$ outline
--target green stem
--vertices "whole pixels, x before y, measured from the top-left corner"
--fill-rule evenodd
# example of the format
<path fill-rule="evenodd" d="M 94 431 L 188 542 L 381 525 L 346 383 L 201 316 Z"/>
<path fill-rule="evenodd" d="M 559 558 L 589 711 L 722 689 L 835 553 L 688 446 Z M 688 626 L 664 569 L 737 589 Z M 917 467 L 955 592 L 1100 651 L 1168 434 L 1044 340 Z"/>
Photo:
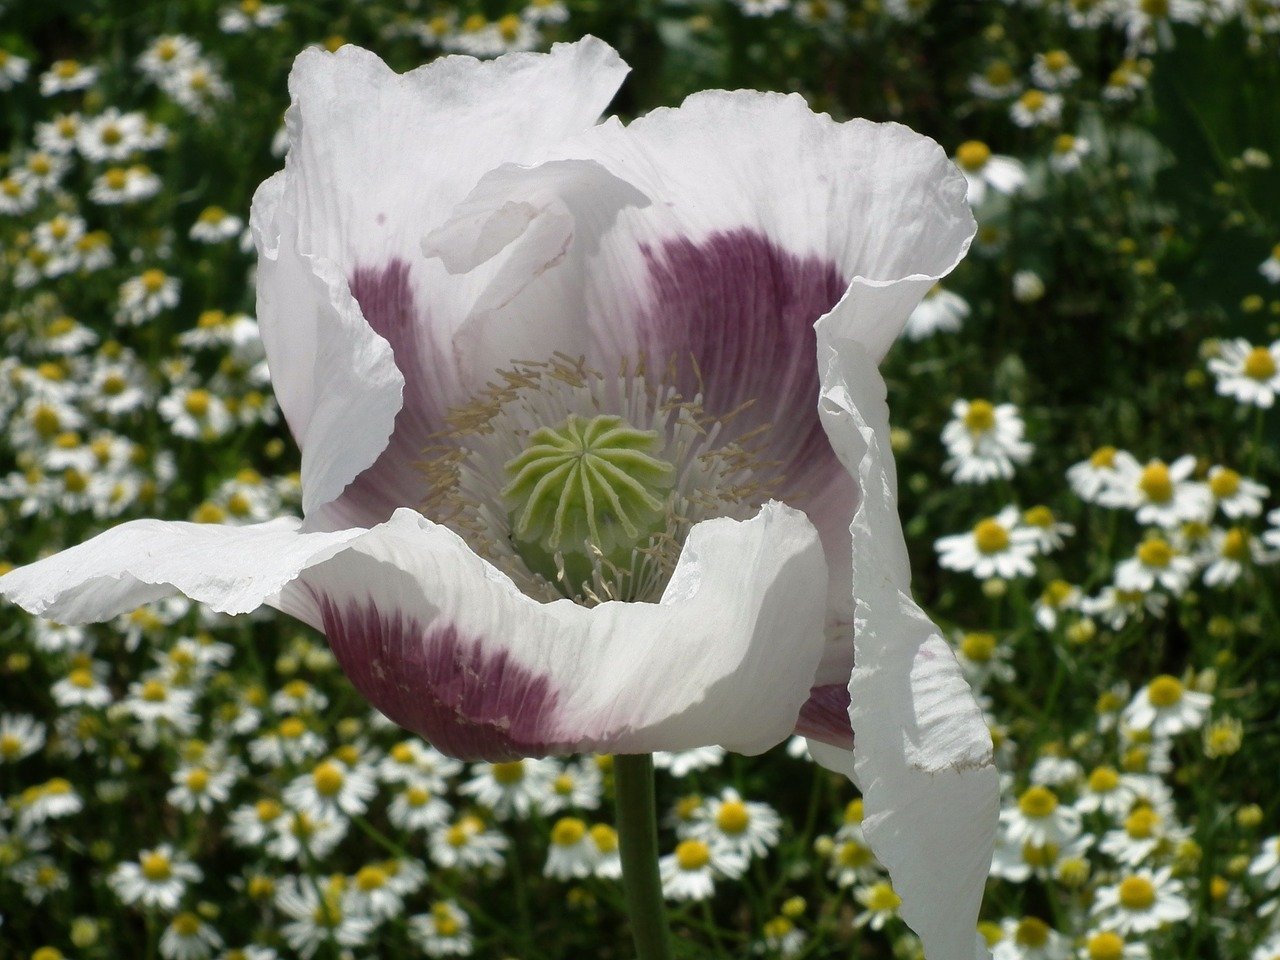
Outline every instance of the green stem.
<path fill-rule="evenodd" d="M 653 762 L 650 754 L 615 755 L 614 765 L 617 823 L 625 900 L 639 960 L 670 960 L 672 955 L 659 874 Z"/>

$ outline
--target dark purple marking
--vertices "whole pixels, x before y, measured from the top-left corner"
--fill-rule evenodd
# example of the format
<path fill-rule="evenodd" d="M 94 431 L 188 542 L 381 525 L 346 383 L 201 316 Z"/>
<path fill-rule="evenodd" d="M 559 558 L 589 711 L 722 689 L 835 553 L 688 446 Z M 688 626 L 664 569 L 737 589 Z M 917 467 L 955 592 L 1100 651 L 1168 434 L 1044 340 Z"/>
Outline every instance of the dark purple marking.
<path fill-rule="evenodd" d="M 418 309 L 410 284 L 408 263 L 395 258 L 382 268 L 357 268 L 349 280 L 350 290 L 371 328 L 390 343 L 396 364 L 405 380 L 402 410 L 398 412 L 389 443 L 377 460 L 349 485 L 333 508 L 349 525 L 372 526 L 387 519 L 398 506 L 418 507 L 424 496 L 424 481 L 418 464 L 431 436 L 442 426 L 445 409 L 444 387 L 439 378 L 445 367 L 429 337 L 426 314 Z"/>
<path fill-rule="evenodd" d="M 854 739 L 849 713 L 851 699 L 847 686 L 843 684 L 829 684 L 811 688 L 809 700 L 801 707 L 794 733 L 844 749 L 853 749 Z"/>
<path fill-rule="evenodd" d="M 656 303 L 640 325 L 641 345 L 658 370 L 675 358 L 679 389 L 688 397 L 702 389 L 704 410 L 719 417 L 750 401 L 752 406 L 732 421 L 737 434 L 765 424 L 772 426 L 764 439 L 768 458 L 777 460 L 786 485 L 777 494 L 805 499 L 826 487 L 840 467 L 817 415 L 819 379 L 813 323 L 839 300 L 847 286 L 834 262 L 814 256 L 802 257 L 783 250 L 758 231 L 743 228 L 713 234 L 699 243 L 677 238 L 644 250 Z"/>
<path fill-rule="evenodd" d="M 342 611 L 326 597 L 318 597 L 325 633 L 344 672 L 363 696 L 395 723 L 420 735 L 444 753 L 460 759 L 496 762 L 546 754 L 564 746 L 551 737 L 556 725 L 557 695 L 546 676 L 540 676 L 513 662 L 506 650 L 486 651 L 479 641 L 464 638 L 451 626 L 423 628 L 419 621 L 398 611 L 381 611 L 373 605 L 350 601 Z"/>

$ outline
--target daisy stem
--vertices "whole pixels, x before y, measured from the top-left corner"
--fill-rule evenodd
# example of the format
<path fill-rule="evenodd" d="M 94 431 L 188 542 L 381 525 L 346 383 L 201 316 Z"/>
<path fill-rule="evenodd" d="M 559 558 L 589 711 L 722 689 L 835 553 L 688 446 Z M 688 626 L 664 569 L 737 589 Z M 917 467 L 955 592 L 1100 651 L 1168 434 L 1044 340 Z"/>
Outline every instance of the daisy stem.
<path fill-rule="evenodd" d="M 614 764 L 617 823 L 626 907 L 639 960 L 670 960 L 672 954 L 659 873 L 653 761 L 651 754 L 615 755 Z"/>

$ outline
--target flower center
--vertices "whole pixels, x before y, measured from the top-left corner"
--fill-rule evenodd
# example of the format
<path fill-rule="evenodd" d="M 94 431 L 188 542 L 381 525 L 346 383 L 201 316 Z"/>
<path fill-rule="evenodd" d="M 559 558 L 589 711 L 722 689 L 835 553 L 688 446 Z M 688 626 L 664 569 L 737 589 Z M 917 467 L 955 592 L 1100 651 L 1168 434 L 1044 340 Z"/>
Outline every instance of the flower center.
<path fill-rule="evenodd" d="M 1157 460 L 1148 464 L 1141 474 L 1138 485 L 1142 493 L 1153 503 L 1166 503 L 1172 499 L 1174 490 L 1173 482 L 1167 465 Z"/>
<path fill-rule="evenodd" d="M 960 645 L 960 649 L 966 660 L 984 663 L 990 661 L 995 652 L 996 644 L 996 637 L 989 633 L 968 633 L 963 636 Z"/>
<path fill-rule="evenodd" d="M 701 841 L 689 839 L 681 842 L 677 847 L 675 853 L 677 863 L 681 870 L 688 871 L 700 870 L 710 862 L 710 850 L 707 844 Z"/>
<path fill-rule="evenodd" d="M 167 880 L 171 875 L 171 865 L 168 857 L 160 852 L 150 852 L 142 857 L 140 866 L 143 876 L 150 882 L 159 882 Z"/>
<path fill-rule="evenodd" d="M 728 801 L 723 803 L 717 815 L 716 820 L 717 827 L 724 833 L 734 835 L 740 834 L 746 830 L 750 820 L 746 805 L 739 801 Z"/>
<path fill-rule="evenodd" d="M 1184 691 L 1183 683 L 1169 675 L 1161 675 L 1154 679 L 1148 687 L 1148 699 L 1152 706 L 1159 708 L 1166 708 L 1174 706 L 1181 701 Z"/>
<path fill-rule="evenodd" d="M 1119 890 L 1119 903 L 1128 910 L 1146 910 L 1152 906 L 1156 898 L 1156 891 L 1153 884 L 1144 877 L 1136 876 L 1125 877 L 1120 885 Z"/>
<path fill-rule="evenodd" d="M 587 829 L 585 824 L 581 819 L 569 817 L 560 819 L 554 826 L 551 833 L 551 842 L 557 846 L 566 847 L 572 847 L 581 842 L 586 835 Z"/>
<path fill-rule="evenodd" d="M 589 832 L 598 851 L 603 854 L 615 853 L 618 847 L 618 839 L 616 831 L 607 824 L 596 824 L 591 827 Z"/>
<path fill-rule="evenodd" d="M 1150 807 L 1141 807 L 1136 810 L 1125 820 L 1124 827 L 1129 837 L 1136 840 L 1150 839 L 1154 834 L 1160 818 Z"/>
<path fill-rule="evenodd" d="M 1248 532 L 1238 527 L 1232 527 L 1224 536 L 1221 547 L 1221 555 L 1227 559 L 1242 562 L 1249 557 L 1249 536 Z"/>
<path fill-rule="evenodd" d="M 492 774 L 495 781 L 502 785 L 513 785 L 523 781 L 524 775 L 523 760 L 494 763 L 492 767 Z"/>
<path fill-rule="evenodd" d="M 1219 499 L 1226 499 L 1231 497 L 1239 491 L 1241 478 L 1239 473 L 1229 468 L 1223 468 L 1214 472 L 1209 481 L 1209 487 L 1214 496 Z"/>
<path fill-rule="evenodd" d="M 1032 917 L 1025 917 L 1017 926 L 1014 939 L 1020 945 L 1035 949 L 1043 948 L 1049 940 L 1050 928 L 1042 920 Z"/>
<path fill-rule="evenodd" d="M 1144 565 L 1151 568 L 1162 569 L 1168 567 L 1172 560 L 1174 555 L 1172 547 L 1164 540 L 1157 538 L 1152 538 L 1142 543 L 1137 550 L 1137 556 Z"/>
<path fill-rule="evenodd" d="M 901 899 L 887 882 L 880 882 L 872 885 L 865 902 L 870 911 L 883 912 L 896 910 L 901 904 Z"/>
<path fill-rule="evenodd" d="M 991 156 L 990 148 L 984 143 L 980 141 L 968 141 L 961 144 L 957 151 L 956 157 L 957 161 L 962 168 L 970 172 L 975 172 L 984 168 Z"/>
<path fill-rule="evenodd" d="M 1243 370 L 1246 376 L 1252 379 L 1260 381 L 1266 381 L 1272 378 L 1277 372 L 1277 364 L 1271 352 L 1267 347 L 1260 346 L 1252 348 L 1244 359 Z"/>
<path fill-rule="evenodd" d="M 1053 792 L 1042 786 L 1033 786 L 1023 793 L 1018 802 L 1019 808 L 1023 815 L 1032 819 L 1042 819 L 1052 814 L 1058 806 L 1058 800 Z"/>
<path fill-rule="evenodd" d="M 1086 946 L 1088 960 L 1122 960 L 1124 953 L 1124 940 L 1112 931 L 1105 931 L 1094 935 L 1088 940 Z"/>
<path fill-rule="evenodd" d="M 976 525 L 973 532 L 976 545 L 980 552 L 987 555 L 999 553 L 1008 547 L 1010 540 L 1008 531 L 999 521 L 993 518 L 989 518 L 981 521 Z"/>
<path fill-rule="evenodd" d="M 388 883 L 388 876 L 384 870 L 376 866 L 364 866 L 357 872 L 355 879 L 355 885 L 361 891 L 367 893 L 382 889 Z"/>
<path fill-rule="evenodd" d="M 1113 767 L 1103 766 L 1094 769 L 1089 777 L 1088 784 L 1090 791 L 1097 793 L 1108 793 L 1116 789 L 1120 782 L 1118 773 Z"/>
<path fill-rule="evenodd" d="M 481 555 L 512 577 L 526 594 L 547 601 L 565 597 L 588 607 L 607 600 L 658 601 L 674 568 L 687 532 L 700 520 L 723 516 L 746 520 L 767 497 L 764 483 L 782 482 L 775 465 L 758 459 L 735 439 L 731 414 L 711 421 L 701 408 L 701 397 L 687 398 L 641 371 L 607 376 L 586 367 L 585 362 L 558 355 L 549 362 L 520 362 L 500 375 L 499 383 L 450 413 L 447 427 L 423 453 L 428 489 L 422 512 L 454 529 Z"/>
<path fill-rule="evenodd" d="M 501 493 L 511 508 L 511 526 L 518 551 L 530 569 L 550 580 L 561 579 L 560 570 L 572 585 L 589 580 L 599 557 L 618 569 L 629 564 L 632 551 L 666 528 L 665 499 L 673 484 L 674 465 L 653 455 L 662 444 L 656 431 L 637 429 L 615 415 L 598 415 L 588 420 L 572 413 L 559 427 L 535 430 L 524 451 L 503 466 L 510 481 Z"/>
<path fill-rule="evenodd" d="M 990 431 L 996 423 L 994 407 L 991 403 L 985 400 L 974 400 L 969 404 L 968 409 L 964 417 L 964 423 L 969 432 L 976 436 Z"/>
<path fill-rule="evenodd" d="M 333 797 L 341 791 L 344 783 L 344 775 L 337 765 L 329 762 L 323 762 L 314 769 L 312 776 L 315 789 L 320 796 L 327 797 Z"/>

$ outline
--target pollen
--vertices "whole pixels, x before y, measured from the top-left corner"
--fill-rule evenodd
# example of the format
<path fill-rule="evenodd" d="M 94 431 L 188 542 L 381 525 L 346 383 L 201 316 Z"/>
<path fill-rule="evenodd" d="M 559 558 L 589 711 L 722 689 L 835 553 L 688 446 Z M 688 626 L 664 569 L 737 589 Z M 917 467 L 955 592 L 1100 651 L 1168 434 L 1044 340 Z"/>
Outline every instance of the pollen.
<path fill-rule="evenodd" d="M 975 526 L 973 533 L 976 546 L 981 553 L 989 555 L 999 553 L 1006 549 L 1010 543 L 1009 531 L 997 520 L 993 518 L 988 518 L 981 521 Z"/>
<path fill-rule="evenodd" d="M 686 871 L 695 871 L 706 867 L 710 861 L 710 849 L 705 842 L 694 839 L 687 839 L 678 844 L 675 853 L 676 861 L 680 869 Z"/>
<path fill-rule="evenodd" d="M 1156 899 L 1156 891 L 1154 885 L 1146 878 L 1139 876 L 1131 876 L 1125 878 L 1121 883 L 1119 889 L 1119 902 L 1125 908 L 1131 910 L 1147 910 L 1153 905 Z"/>
<path fill-rule="evenodd" d="M 1243 364 L 1243 371 L 1246 376 L 1254 380 L 1264 382 L 1269 380 L 1277 374 L 1277 362 L 1268 347 L 1258 346 L 1251 349 L 1244 359 Z"/>
<path fill-rule="evenodd" d="M 1153 680 L 1148 687 L 1147 696 L 1151 705 L 1157 708 L 1167 708 L 1175 706 L 1182 700 L 1185 688 L 1178 679 L 1170 675 L 1160 675 Z"/>
<path fill-rule="evenodd" d="M 1174 492 L 1174 486 L 1168 466 L 1160 460 L 1153 460 L 1144 469 L 1139 479 L 1138 486 L 1142 493 L 1153 503 L 1162 504 L 1172 500 Z"/>
<path fill-rule="evenodd" d="M 1023 793 L 1018 801 L 1019 809 L 1024 816 L 1033 819 L 1043 819 L 1053 814 L 1058 806 L 1058 799 L 1052 791 L 1045 787 L 1037 785 L 1030 788 Z"/>
<path fill-rule="evenodd" d="M 976 172 L 984 168 L 992 156 L 990 149 L 985 143 L 978 141 L 966 141 L 957 149 L 956 158 L 959 165 L 965 170 L 972 172 Z"/>

